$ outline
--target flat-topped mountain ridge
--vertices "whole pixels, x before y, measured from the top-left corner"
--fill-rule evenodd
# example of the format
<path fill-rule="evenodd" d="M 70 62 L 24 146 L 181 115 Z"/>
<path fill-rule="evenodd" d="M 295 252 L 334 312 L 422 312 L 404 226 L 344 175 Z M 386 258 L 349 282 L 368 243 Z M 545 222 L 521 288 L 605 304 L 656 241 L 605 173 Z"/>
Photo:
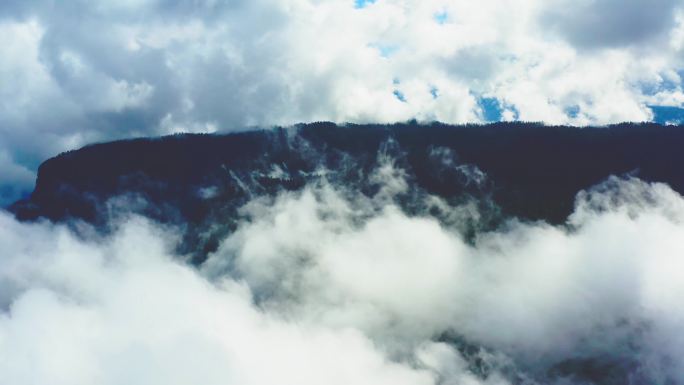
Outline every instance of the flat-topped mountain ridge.
<path fill-rule="evenodd" d="M 371 177 L 381 162 L 390 162 L 395 168 L 403 170 L 411 191 L 395 197 L 397 204 L 409 212 L 420 211 L 415 199 L 421 194 L 432 194 L 457 203 L 466 198 L 488 203 L 480 208 L 489 211 L 492 225 L 500 218 L 515 216 L 525 220 L 543 220 L 561 224 L 571 212 L 577 192 L 591 187 L 612 175 L 637 177 L 644 180 L 666 183 L 680 193 L 684 192 L 684 131 L 682 127 L 651 124 L 623 124 L 614 126 L 581 128 L 524 123 L 503 123 L 456 126 L 440 124 L 347 125 L 319 122 L 291 127 L 223 134 L 182 134 L 156 138 L 133 139 L 91 145 L 50 158 L 40 166 L 35 189 L 29 197 L 10 206 L 10 210 L 21 220 L 44 218 L 57 222 L 81 220 L 105 229 L 118 208 L 134 211 L 164 223 L 181 224 L 187 229 L 188 251 L 200 258 L 216 247 L 217 240 L 234 226 L 238 208 L 255 197 L 302 189 L 309 183 L 321 180 L 371 196 L 380 188 L 376 179 Z M 207 235 L 208 228 L 218 220 L 226 226 L 220 233 Z"/>

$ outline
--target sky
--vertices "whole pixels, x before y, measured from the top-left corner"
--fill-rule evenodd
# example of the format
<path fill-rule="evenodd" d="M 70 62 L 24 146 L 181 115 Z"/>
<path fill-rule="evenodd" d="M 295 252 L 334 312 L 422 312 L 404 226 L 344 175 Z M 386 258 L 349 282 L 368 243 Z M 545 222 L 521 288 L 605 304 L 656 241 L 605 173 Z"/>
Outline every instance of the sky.
<path fill-rule="evenodd" d="M 440 121 L 454 123 L 518 120 L 575 125 L 606 124 L 627 121 L 677 122 L 681 119 L 684 48 L 684 3 L 680 0 L 492 0 L 476 2 L 463 0 L 280 0 L 186 1 L 136 0 L 95 2 L 74 0 L 70 2 L 5 0 L 0 5 L 0 147 L 0 192 L 6 204 L 30 190 L 38 164 L 47 158 L 88 143 L 137 136 L 151 136 L 182 132 L 227 132 L 253 127 L 265 127 L 315 121 L 354 122 Z"/>

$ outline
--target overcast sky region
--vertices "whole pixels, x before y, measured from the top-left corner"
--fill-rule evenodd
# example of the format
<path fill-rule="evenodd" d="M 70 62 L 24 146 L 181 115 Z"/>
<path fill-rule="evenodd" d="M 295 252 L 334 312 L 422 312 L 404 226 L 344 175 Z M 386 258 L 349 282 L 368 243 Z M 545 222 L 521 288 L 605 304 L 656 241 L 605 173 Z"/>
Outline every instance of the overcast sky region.
<path fill-rule="evenodd" d="M 134 0 L 97 2 L 73 0 L 68 2 L 5 0 L 0 5 L 0 117 L 0 187 L 5 203 L 31 188 L 39 162 L 60 152 L 95 141 L 183 132 L 213 132 L 315 121 L 354 122 L 438 121 L 453 123 L 517 120 L 576 125 L 605 124 L 626 121 L 676 122 L 669 118 L 684 102 L 681 76 L 684 69 L 684 2 L 677 0 L 493 0 L 476 2 L 463 0 L 274 0 L 190 1 Z M 671 114 L 658 117 L 659 106 Z"/>

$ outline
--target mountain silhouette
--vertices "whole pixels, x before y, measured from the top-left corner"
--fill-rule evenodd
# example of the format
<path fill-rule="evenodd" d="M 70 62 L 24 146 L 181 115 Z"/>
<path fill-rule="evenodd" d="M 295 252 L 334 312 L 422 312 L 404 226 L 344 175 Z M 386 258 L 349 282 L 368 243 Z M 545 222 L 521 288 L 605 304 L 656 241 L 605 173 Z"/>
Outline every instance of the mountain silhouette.
<path fill-rule="evenodd" d="M 104 233 L 110 231 L 120 213 L 134 212 L 182 229 L 183 240 L 178 249 L 198 263 L 217 247 L 219 240 L 236 227 L 240 207 L 255 197 L 276 195 L 280 192 L 302 190 L 307 184 L 322 180 L 372 197 L 380 188 L 370 177 L 383 159 L 390 159 L 394 166 L 404 171 L 411 191 L 395 197 L 396 203 L 409 213 L 420 214 L 419 196 L 426 194 L 439 196 L 455 204 L 468 200 L 476 202 L 483 215 L 480 226 L 493 228 L 509 217 L 561 224 L 572 211 L 575 195 L 612 175 L 637 177 L 647 181 L 665 182 L 681 194 L 684 190 L 684 132 L 680 126 L 662 126 L 650 123 L 578 128 L 561 126 L 551 127 L 533 123 L 503 123 L 455 126 L 436 123 L 423 125 L 412 122 L 390 125 L 337 125 L 326 121 L 290 127 L 219 135 L 187 134 L 95 144 L 61 154 L 44 162 L 39 168 L 35 189 L 29 197 L 8 207 L 19 220 L 29 221 L 44 218 L 54 222 L 85 221 Z"/>

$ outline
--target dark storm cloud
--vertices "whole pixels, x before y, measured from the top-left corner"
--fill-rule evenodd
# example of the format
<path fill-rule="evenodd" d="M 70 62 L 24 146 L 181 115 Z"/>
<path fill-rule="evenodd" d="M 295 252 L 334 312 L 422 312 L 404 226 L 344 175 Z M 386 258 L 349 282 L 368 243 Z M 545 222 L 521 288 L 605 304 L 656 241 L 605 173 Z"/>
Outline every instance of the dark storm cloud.
<path fill-rule="evenodd" d="M 616 47 L 654 43 L 654 39 L 667 40 L 668 35 L 675 23 L 675 10 L 683 5 L 681 0 L 654 0 L 650 1 L 636 0 L 582 0 L 578 1 L 570 1 L 552 2 L 546 11 L 542 14 L 541 22 L 556 31 L 574 45 L 581 48 L 597 48 Z"/>

